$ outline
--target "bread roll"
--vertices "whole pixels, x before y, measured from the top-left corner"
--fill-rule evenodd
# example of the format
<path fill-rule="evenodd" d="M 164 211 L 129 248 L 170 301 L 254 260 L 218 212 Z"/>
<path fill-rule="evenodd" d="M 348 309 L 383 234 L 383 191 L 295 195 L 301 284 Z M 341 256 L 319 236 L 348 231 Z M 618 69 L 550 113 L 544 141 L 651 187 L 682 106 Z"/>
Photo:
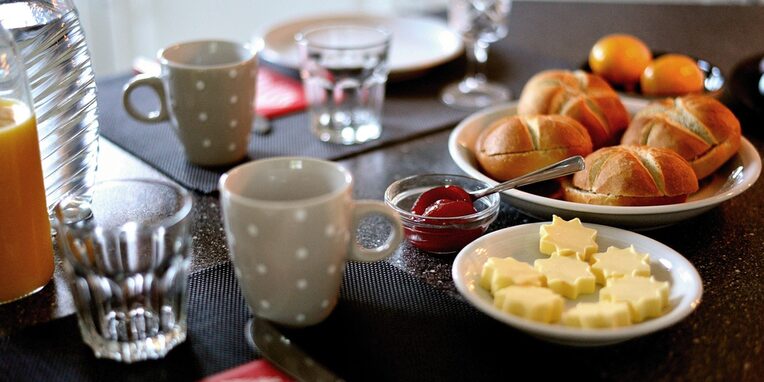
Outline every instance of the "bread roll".
<path fill-rule="evenodd" d="M 653 102 L 635 115 L 622 139 L 622 144 L 646 145 L 671 149 L 679 154 L 690 163 L 699 180 L 711 174 L 736 153 L 741 145 L 741 129 L 739 121 L 727 107 L 712 97 L 699 95 L 691 95 L 673 99 L 669 98 Z"/>
<path fill-rule="evenodd" d="M 514 115 L 496 121 L 482 132 L 477 141 L 476 156 L 484 171 L 495 180 L 502 181 L 522 175 L 572 156 L 579 155 L 585 156 L 592 152 L 592 145 L 591 140 L 585 128 L 579 123 L 568 117 L 557 115 L 541 116 L 520 116 Z"/>
<path fill-rule="evenodd" d="M 597 150 L 585 158 L 586 168 L 572 176 L 572 183 L 568 180 L 563 182 L 563 193 L 566 200 L 575 202 L 604 205 L 637 206 L 671 204 L 685 202 L 689 194 L 698 191 L 698 182 L 692 169 L 686 160 L 671 150 L 646 146 L 611 146 Z"/>
<path fill-rule="evenodd" d="M 518 114 L 559 114 L 571 117 L 580 122 L 587 130 L 591 137 L 594 149 L 605 146 L 617 144 L 620 135 L 629 123 L 629 116 L 618 95 L 607 82 L 598 76 L 581 71 L 550 70 L 541 72 L 532 77 L 524 87 L 519 100 L 518 109 Z"/>

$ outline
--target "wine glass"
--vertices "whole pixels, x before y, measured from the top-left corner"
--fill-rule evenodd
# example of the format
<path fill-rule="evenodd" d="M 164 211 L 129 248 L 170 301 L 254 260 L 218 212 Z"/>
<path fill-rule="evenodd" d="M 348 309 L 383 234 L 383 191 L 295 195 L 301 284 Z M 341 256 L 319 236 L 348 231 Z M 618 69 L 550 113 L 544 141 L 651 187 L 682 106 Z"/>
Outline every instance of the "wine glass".
<path fill-rule="evenodd" d="M 444 88 L 440 95 L 441 101 L 450 106 L 468 109 L 477 109 L 503 102 L 511 99 L 511 93 L 509 89 L 499 84 L 489 82 L 483 72 L 484 67 L 488 57 L 488 49 L 490 44 L 503 38 L 507 35 L 508 21 L 512 0 L 450 0 L 448 14 L 449 26 L 461 35 L 465 43 L 468 66 L 466 75 L 460 82 L 451 84 Z"/>

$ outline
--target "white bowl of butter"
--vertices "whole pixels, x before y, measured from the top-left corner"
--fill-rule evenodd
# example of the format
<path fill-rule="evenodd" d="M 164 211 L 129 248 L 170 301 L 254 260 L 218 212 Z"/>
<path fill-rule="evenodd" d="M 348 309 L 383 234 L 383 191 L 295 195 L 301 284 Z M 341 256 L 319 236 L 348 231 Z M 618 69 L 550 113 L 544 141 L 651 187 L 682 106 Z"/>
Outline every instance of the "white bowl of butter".
<path fill-rule="evenodd" d="M 452 274 L 457 289 L 468 302 L 484 313 L 504 323 L 547 341 L 574 346 L 597 346 L 617 343 L 641 336 L 672 326 L 690 314 L 701 301 L 702 282 L 697 271 L 691 263 L 677 252 L 657 241 L 633 232 L 607 226 L 585 223 L 584 227 L 596 229 L 597 233 L 596 241 L 602 251 L 611 246 L 623 248 L 633 245 L 637 252 L 649 253 L 651 273 L 655 280 L 669 282 L 670 286 L 667 306 L 660 316 L 622 327 L 601 329 L 593 329 L 565 326 L 559 322 L 549 324 L 534 321 L 511 314 L 494 306 L 493 298 L 489 291 L 480 286 L 481 273 L 484 265 L 489 257 L 509 257 L 532 265 L 535 260 L 550 258 L 539 250 L 539 231 L 541 226 L 550 223 L 533 223 L 506 228 L 484 236 L 474 241 L 460 251 L 453 263 Z M 597 285 L 594 293 L 581 294 L 575 299 L 565 299 L 564 310 L 568 311 L 581 302 L 597 302 L 601 286 Z"/>

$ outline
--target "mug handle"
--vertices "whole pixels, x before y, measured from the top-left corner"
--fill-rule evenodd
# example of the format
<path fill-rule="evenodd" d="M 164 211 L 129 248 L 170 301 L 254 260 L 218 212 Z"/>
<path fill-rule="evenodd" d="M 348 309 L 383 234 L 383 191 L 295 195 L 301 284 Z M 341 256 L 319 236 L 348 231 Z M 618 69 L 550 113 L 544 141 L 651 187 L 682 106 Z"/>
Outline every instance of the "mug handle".
<path fill-rule="evenodd" d="M 398 216 L 394 211 L 382 202 L 371 200 L 354 201 L 353 216 L 353 233 L 350 244 L 349 259 L 364 262 L 371 262 L 378 261 L 390 256 L 402 242 L 403 236 L 402 226 Z M 391 232 L 387 239 L 380 246 L 372 248 L 365 248 L 357 243 L 357 229 L 362 219 L 370 214 L 377 214 L 384 215 L 392 226 Z"/>
<path fill-rule="evenodd" d="M 160 77 L 142 74 L 134 77 L 124 86 L 122 99 L 124 107 L 130 116 L 140 121 L 145 122 L 152 123 L 164 121 L 168 119 L 165 92 Z M 147 114 L 143 114 L 135 109 L 130 99 L 132 92 L 140 86 L 147 86 L 152 89 L 158 96 L 160 105 L 158 111 L 152 111 Z"/>

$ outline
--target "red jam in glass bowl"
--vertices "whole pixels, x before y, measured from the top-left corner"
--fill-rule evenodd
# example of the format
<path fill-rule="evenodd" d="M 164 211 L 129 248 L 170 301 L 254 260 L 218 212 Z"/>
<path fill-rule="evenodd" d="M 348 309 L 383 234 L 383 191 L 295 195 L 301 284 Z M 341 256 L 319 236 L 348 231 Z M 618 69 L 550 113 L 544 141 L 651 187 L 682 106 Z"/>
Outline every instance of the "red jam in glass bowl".
<path fill-rule="evenodd" d="M 399 213 L 407 239 L 410 243 L 421 250 L 437 254 L 444 254 L 457 252 L 466 245 L 482 235 L 498 215 L 500 200 L 498 193 L 478 199 L 473 204 L 466 191 L 475 191 L 490 187 L 487 183 L 472 178 L 456 175 L 431 174 L 429 175 L 418 175 L 402 179 L 391 184 L 385 192 L 385 202 Z"/>

